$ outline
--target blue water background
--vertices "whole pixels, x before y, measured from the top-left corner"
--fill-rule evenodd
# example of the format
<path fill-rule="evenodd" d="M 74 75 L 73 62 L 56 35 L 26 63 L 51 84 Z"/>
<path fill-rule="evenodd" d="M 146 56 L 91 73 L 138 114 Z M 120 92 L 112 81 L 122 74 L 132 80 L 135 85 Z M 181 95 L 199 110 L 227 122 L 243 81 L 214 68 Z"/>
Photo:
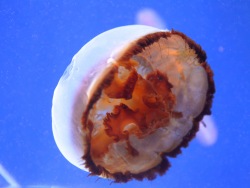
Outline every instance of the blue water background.
<path fill-rule="evenodd" d="M 52 185 L 90 187 L 125 187 L 166 187 L 171 188 L 190 187 L 248 187 L 250 183 L 250 52 L 250 1 L 227 0 L 215 1 L 183 1 L 179 0 L 171 1 L 112 0 L 64 1 L 31 0 L 15 1 L 1 0 L 0 5 L 0 162 L 16 179 L 21 185 Z M 165 176 L 158 177 L 153 181 L 133 181 L 126 184 L 109 184 L 112 182 L 94 177 L 88 177 L 88 173 L 82 171 L 70 164 L 60 153 L 54 141 L 51 126 L 51 109 L 53 92 L 61 76 L 75 53 L 87 42 L 95 36 L 109 29 L 120 26 L 134 24 L 136 12 L 145 7 L 152 8 L 158 12 L 166 22 L 169 29 L 173 28 L 183 32 L 192 38 L 204 48 L 207 53 L 209 63 L 214 71 L 216 87 L 215 99 L 212 111 L 218 130 L 219 136 L 216 144 L 210 147 L 204 147 L 195 140 L 192 141 L 187 149 L 183 149 L 183 153 L 175 159 L 171 159 L 172 166 Z M 7 183 L 0 177 L 0 187 Z"/>

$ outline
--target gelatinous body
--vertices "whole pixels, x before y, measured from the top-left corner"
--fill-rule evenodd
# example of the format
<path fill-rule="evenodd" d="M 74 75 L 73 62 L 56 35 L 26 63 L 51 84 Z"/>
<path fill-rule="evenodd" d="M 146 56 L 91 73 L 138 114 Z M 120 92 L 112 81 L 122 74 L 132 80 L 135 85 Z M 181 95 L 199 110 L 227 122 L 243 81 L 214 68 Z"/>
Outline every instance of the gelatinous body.
<path fill-rule="evenodd" d="M 199 143 L 203 145 L 204 146 L 212 146 L 217 142 L 218 136 L 218 132 L 215 121 L 213 119 L 211 116 L 204 116 L 201 122 L 200 123 L 199 127 L 199 131 L 197 132 L 196 137 L 198 139 Z"/>
<path fill-rule="evenodd" d="M 166 157 L 174 157 L 181 152 L 181 147 L 186 147 L 188 143 L 194 136 L 198 129 L 199 122 L 205 114 L 211 114 L 210 110 L 214 91 L 213 73 L 206 62 L 206 54 L 195 42 L 180 32 L 174 31 L 163 31 L 152 27 L 136 25 L 117 28 L 106 32 L 96 37 L 82 48 L 76 55 L 56 88 L 53 100 L 52 114 L 53 120 L 53 131 L 56 142 L 63 155 L 73 164 L 93 174 L 113 179 L 118 182 L 125 182 L 134 178 L 140 180 L 144 178 L 153 179 L 159 174 L 163 175 L 170 165 Z"/>
<path fill-rule="evenodd" d="M 140 25 L 146 25 L 154 27 L 161 29 L 167 28 L 166 27 L 166 25 L 164 21 L 156 11 L 150 8 L 143 8 L 139 10 L 138 11 L 136 14 L 136 23 Z"/>

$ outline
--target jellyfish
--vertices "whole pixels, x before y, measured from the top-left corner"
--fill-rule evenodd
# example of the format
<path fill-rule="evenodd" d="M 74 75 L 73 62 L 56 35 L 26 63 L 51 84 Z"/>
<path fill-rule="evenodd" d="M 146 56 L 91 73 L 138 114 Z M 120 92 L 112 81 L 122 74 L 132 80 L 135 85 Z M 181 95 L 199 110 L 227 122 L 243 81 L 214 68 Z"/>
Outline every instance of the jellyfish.
<path fill-rule="evenodd" d="M 154 10 L 150 8 L 145 8 L 138 10 L 138 12 L 136 14 L 136 23 L 138 24 L 151 26 L 156 27 L 160 29 L 162 29 L 166 28 L 166 25 L 164 21 L 160 15 Z"/>
<path fill-rule="evenodd" d="M 212 116 L 204 116 L 202 121 L 201 121 L 199 126 L 199 130 L 196 135 L 198 142 L 203 146 L 211 146 L 215 144 L 217 140 L 218 134 L 215 121 L 214 121 Z M 162 29 L 166 28 L 165 25 L 164 21 L 160 15 L 154 10 L 150 8 L 144 8 L 139 10 L 136 14 L 136 24 L 142 25 L 146 25 Z M 223 52 L 225 50 L 224 49 L 221 45 L 218 49 L 219 52 Z"/>
<path fill-rule="evenodd" d="M 140 180 L 146 179 L 153 180 L 158 175 L 163 175 L 170 166 L 169 158 L 175 157 L 181 152 L 181 148 L 186 147 L 198 131 L 199 123 L 205 115 L 211 114 L 212 101 L 215 90 L 212 71 L 206 60 L 206 54 L 198 44 L 181 32 L 173 30 L 169 31 L 141 25 L 133 25 L 115 28 L 102 33 L 83 46 L 73 58 L 60 80 L 54 92 L 52 108 L 52 128 L 55 141 L 60 151 L 68 161 L 77 167 L 94 175 L 111 179 L 117 182 L 126 182 L 133 179 Z"/>
<path fill-rule="evenodd" d="M 218 138 L 218 132 L 215 121 L 213 119 L 211 116 L 204 116 L 201 122 L 200 121 L 199 130 L 196 135 L 196 136 L 200 144 L 202 144 L 204 146 L 211 146 L 215 144 Z"/>

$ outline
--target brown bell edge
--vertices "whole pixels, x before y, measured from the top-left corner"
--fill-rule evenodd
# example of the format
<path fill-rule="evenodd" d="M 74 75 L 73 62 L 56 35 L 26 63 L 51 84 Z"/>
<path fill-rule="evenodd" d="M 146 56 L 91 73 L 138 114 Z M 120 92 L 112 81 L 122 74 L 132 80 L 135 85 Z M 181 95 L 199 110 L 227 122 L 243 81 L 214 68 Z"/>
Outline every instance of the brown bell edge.
<path fill-rule="evenodd" d="M 135 42 L 136 45 L 132 45 L 124 55 L 118 60 L 128 60 L 134 55 L 139 53 L 146 47 L 157 41 L 161 38 L 168 38 L 173 34 L 178 35 L 186 41 L 190 48 L 196 52 L 199 61 L 204 68 L 207 74 L 208 80 L 208 89 L 206 97 L 206 101 L 203 109 L 199 115 L 193 120 L 193 126 L 191 130 L 184 136 L 182 141 L 175 149 L 170 152 L 161 154 L 162 160 L 158 165 L 146 171 L 141 173 L 135 174 L 129 172 L 125 173 L 111 173 L 101 166 L 96 166 L 91 157 L 90 152 L 90 133 L 86 138 L 87 148 L 85 148 L 85 155 L 81 157 L 85 161 L 84 165 L 90 171 L 90 175 L 96 175 L 112 179 L 117 183 L 124 183 L 134 179 L 141 181 L 145 178 L 149 180 L 155 179 L 157 175 L 163 175 L 168 169 L 171 166 L 167 158 L 168 157 L 175 157 L 181 153 L 181 148 L 187 147 L 189 142 L 194 138 L 196 133 L 199 129 L 199 123 L 203 118 L 204 115 L 210 115 L 213 98 L 215 91 L 215 86 L 213 78 L 213 73 L 210 67 L 206 61 L 206 53 L 202 50 L 201 46 L 197 44 L 191 39 L 182 33 L 174 30 L 168 32 L 160 32 L 149 34 Z M 85 111 L 82 118 L 83 129 L 86 130 L 87 129 L 86 125 L 93 123 L 84 118 L 88 116 L 89 112 L 95 103 L 100 97 L 103 88 L 111 84 L 114 75 L 113 70 L 110 70 L 108 78 L 103 81 L 96 90 L 95 95 L 91 98 Z M 91 132 L 91 130 L 88 131 Z"/>

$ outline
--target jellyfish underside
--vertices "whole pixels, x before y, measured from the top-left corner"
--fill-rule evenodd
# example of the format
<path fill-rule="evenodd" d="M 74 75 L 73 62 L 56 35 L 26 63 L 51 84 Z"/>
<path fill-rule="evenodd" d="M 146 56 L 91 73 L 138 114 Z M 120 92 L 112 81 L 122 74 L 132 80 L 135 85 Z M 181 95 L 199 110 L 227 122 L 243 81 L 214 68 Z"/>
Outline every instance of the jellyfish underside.
<path fill-rule="evenodd" d="M 183 34 L 176 31 L 169 32 L 158 32 L 149 34 L 134 41 L 124 50 L 120 52 L 115 58 L 111 58 L 106 69 L 95 81 L 88 90 L 89 99 L 82 116 L 82 129 L 86 134 L 85 141 L 87 148 L 83 148 L 84 152 L 85 167 L 89 170 L 91 174 L 114 179 L 117 182 L 126 182 L 134 178 L 140 180 L 144 178 L 154 179 L 157 174 L 163 175 L 170 165 L 166 157 L 174 157 L 179 153 L 181 147 L 186 147 L 188 143 L 194 136 L 198 128 L 198 123 L 205 114 L 210 114 L 210 109 L 214 91 L 213 74 L 206 62 L 206 55 L 199 45 L 194 42 Z"/>

